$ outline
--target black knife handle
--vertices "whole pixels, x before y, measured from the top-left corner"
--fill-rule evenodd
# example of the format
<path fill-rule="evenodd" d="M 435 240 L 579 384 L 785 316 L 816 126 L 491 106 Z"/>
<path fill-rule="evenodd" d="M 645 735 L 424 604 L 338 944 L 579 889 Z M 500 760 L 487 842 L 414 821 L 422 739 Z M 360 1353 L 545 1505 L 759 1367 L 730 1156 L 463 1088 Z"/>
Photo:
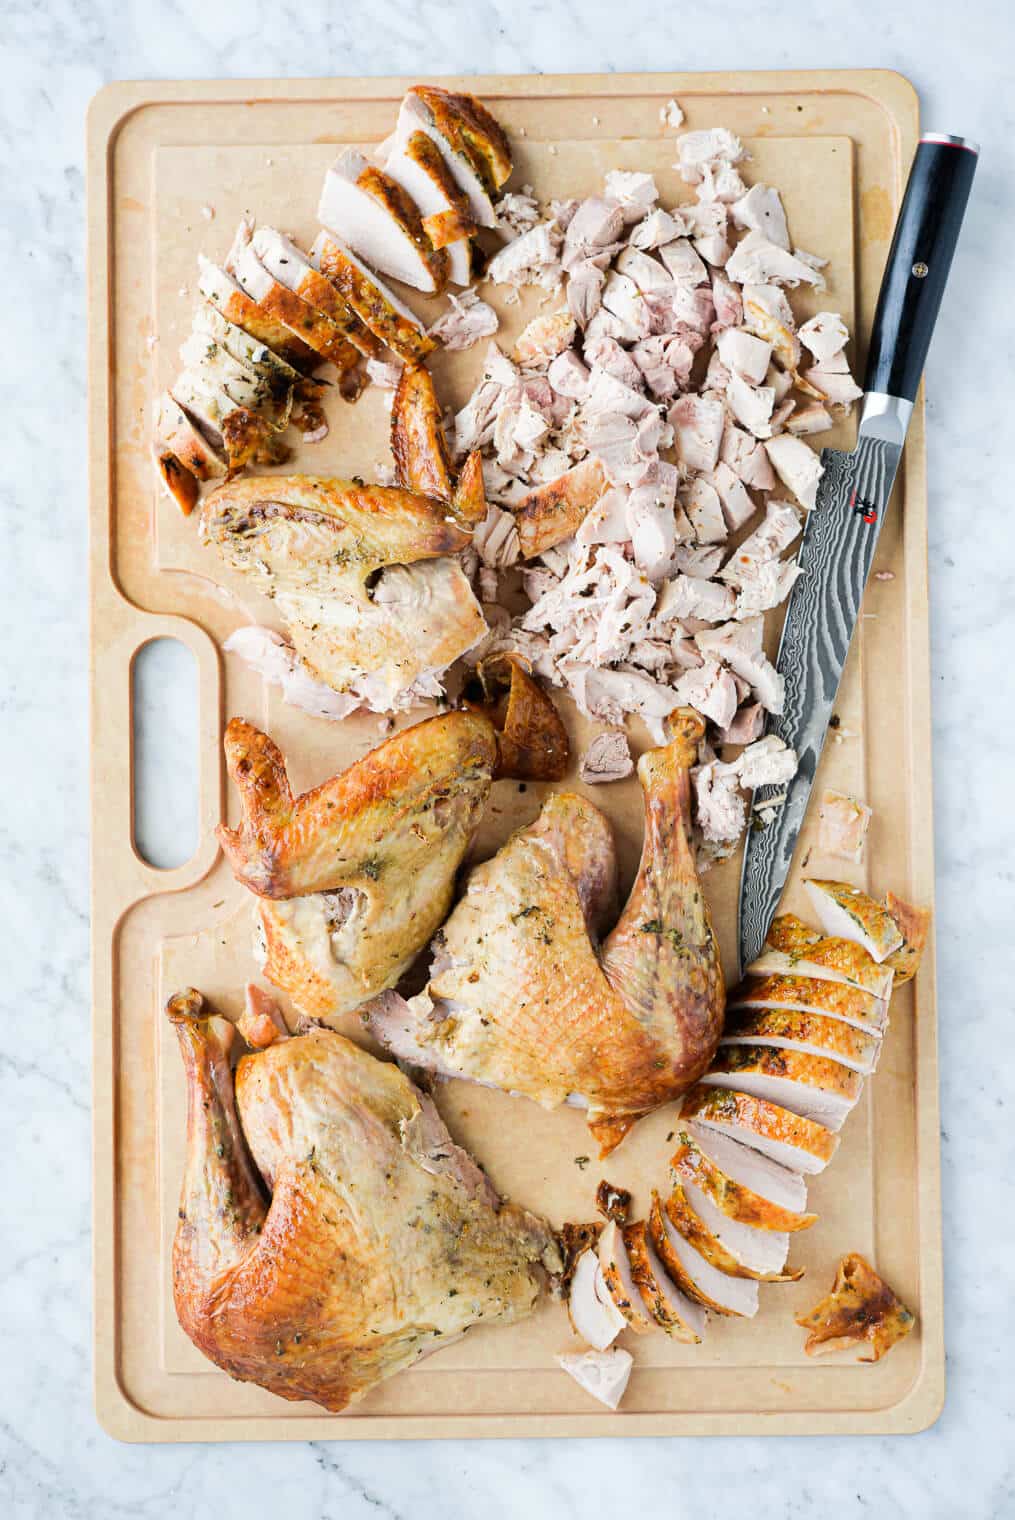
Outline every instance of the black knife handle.
<path fill-rule="evenodd" d="M 915 401 L 975 172 L 979 149 L 965 139 L 929 133 L 920 140 L 911 170 L 880 291 L 869 347 L 864 391 L 878 393 Z"/>

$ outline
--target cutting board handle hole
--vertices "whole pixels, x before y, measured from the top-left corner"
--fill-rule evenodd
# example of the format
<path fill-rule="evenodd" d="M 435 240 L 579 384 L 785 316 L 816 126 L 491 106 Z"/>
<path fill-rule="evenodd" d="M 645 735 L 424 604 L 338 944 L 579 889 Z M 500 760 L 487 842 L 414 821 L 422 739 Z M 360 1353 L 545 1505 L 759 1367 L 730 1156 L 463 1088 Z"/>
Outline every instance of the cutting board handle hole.
<path fill-rule="evenodd" d="M 139 647 L 132 663 L 132 808 L 134 848 L 144 861 L 158 869 L 175 869 L 190 860 L 198 846 L 199 747 L 198 732 L 198 668 L 192 652 L 176 638 L 158 637 Z"/>

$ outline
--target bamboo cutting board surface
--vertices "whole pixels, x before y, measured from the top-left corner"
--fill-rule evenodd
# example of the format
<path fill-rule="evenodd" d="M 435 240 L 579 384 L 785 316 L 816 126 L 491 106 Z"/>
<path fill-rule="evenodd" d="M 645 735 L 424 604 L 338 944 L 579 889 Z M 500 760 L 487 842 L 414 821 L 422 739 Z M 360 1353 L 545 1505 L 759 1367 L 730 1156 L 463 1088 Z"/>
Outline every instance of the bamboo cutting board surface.
<path fill-rule="evenodd" d="M 230 1381 L 192 1347 L 175 1322 L 168 1265 L 184 1151 L 184 1083 L 162 1005 L 179 986 L 195 984 L 227 1012 L 238 1012 L 244 982 L 254 975 L 251 904 L 218 853 L 213 827 L 234 808 L 224 784 L 220 738 L 227 717 L 247 715 L 280 742 L 298 790 L 342 769 L 382 737 L 376 716 L 330 724 L 291 710 L 219 646 L 237 625 L 271 619 L 271 607 L 198 545 L 196 529 L 159 490 L 148 450 L 153 400 L 172 377 L 196 300 L 196 253 L 222 258 L 243 211 L 310 241 L 322 173 L 343 144 L 374 145 L 390 132 L 407 79 L 114 85 L 96 97 L 89 122 L 92 598 L 96 1403 L 104 1428 L 126 1440 L 298 1439 L 526 1435 L 903 1432 L 933 1421 L 944 1397 L 934 959 L 895 998 L 883 1060 L 845 1128 L 838 1156 L 808 1190 L 821 1222 L 792 1243 L 791 1262 L 808 1268 L 800 1284 L 763 1286 L 757 1320 L 714 1320 L 702 1347 L 673 1346 L 664 1335 L 641 1337 L 622 1413 L 604 1412 L 554 1366 L 553 1353 L 575 1348 L 562 1307 L 549 1304 L 519 1327 L 480 1330 L 386 1383 L 340 1417 Z M 693 128 L 724 124 L 745 138 L 749 176 L 782 188 L 795 243 L 831 259 L 828 294 L 794 306 L 841 310 L 862 351 L 918 126 L 914 91 L 893 73 L 489 77 L 443 83 L 476 91 L 502 120 L 515 146 L 515 184 L 532 183 L 540 200 L 593 192 L 609 167 L 652 170 L 665 203 L 689 197 L 673 169 L 675 135 L 659 123 L 660 106 L 675 95 Z M 816 784 L 855 791 L 875 808 L 865 866 L 850 871 L 856 882 L 930 904 L 933 890 L 923 412 L 920 404 L 878 556 L 895 580 L 872 582 L 837 707 L 848 738 L 829 746 Z M 132 844 L 131 680 L 137 651 L 160 635 L 188 646 L 199 668 L 199 848 L 187 865 L 163 872 L 144 863 Z M 456 1082 L 437 1093 L 451 1132 L 485 1164 L 497 1188 L 560 1222 L 590 1217 L 599 1168 L 582 1117 Z M 806 1358 L 794 1314 L 826 1293 L 839 1255 L 862 1250 L 919 1316 L 919 1328 L 877 1367 Z M 388 456 L 384 397 L 372 388 L 354 407 L 328 402 L 329 438 L 301 449 L 289 469 L 370 476 Z M 650 1188 L 665 1184 L 673 1106 L 642 1122 L 604 1167 L 644 1212 Z M 473 855 L 483 857 L 538 810 L 542 788 L 498 783 Z M 592 792 L 615 824 L 626 886 L 642 843 L 640 798 L 632 782 Z M 705 876 L 728 970 L 734 968 L 737 860 Z M 460 406 L 481 369 L 482 347 L 433 362 L 441 399 Z M 816 852 L 812 823 L 797 854 L 823 875 L 842 872 Z M 499 305 L 506 345 L 536 307 Z M 565 709 L 577 755 L 585 725 Z M 849 444 L 851 423 L 820 442 Z M 425 316 L 438 304 L 412 300 Z"/>

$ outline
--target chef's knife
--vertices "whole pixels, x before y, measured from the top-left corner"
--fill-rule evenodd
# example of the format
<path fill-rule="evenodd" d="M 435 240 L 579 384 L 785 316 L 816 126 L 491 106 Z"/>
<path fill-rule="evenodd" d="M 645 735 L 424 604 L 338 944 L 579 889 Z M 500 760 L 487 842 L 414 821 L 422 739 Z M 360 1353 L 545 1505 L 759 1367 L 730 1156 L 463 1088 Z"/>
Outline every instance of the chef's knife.
<path fill-rule="evenodd" d="M 767 727 L 798 753 L 799 765 L 781 807 L 762 811 L 778 789 L 770 785 L 756 790 L 745 848 L 739 901 L 739 945 L 742 971 L 759 955 L 786 881 L 895 477 L 976 167 L 978 147 L 965 138 L 927 133 L 918 145 L 883 278 L 871 336 L 857 444 L 852 452 L 824 449 L 815 509 L 807 517 L 798 558 L 803 572 L 791 594 L 776 664 L 785 681 L 785 708 Z"/>

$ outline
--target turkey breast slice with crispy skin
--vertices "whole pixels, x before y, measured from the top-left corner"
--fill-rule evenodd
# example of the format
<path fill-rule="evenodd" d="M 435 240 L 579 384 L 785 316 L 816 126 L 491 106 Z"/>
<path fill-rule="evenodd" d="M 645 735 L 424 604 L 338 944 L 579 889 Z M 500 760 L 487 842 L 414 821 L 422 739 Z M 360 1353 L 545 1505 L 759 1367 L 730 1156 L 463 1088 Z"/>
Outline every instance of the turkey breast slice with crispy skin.
<path fill-rule="evenodd" d="M 437 145 L 429 135 L 419 130 L 413 130 L 404 135 L 398 134 L 385 164 L 385 172 L 410 195 L 422 214 L 423 226 L 433 245 L 446 248 L 449 265 L 449 280 L 455 284 L 467 287 L 472 277 L 472 236 L 478 229 L 469 206 L 468 198 L 455 181 Z M 461 235 L 439 242 L 449 231 L 457 231 Z"/>
<path fill-rule="evenodd" d="M 508 140 L 497 122 L 476 97 L 435 87 L 417 86 L 407 92 L 400 107 L 396 135 L 418 130 L 427 134 L 439 149 L 455 181 L 467 197 L 472 215 L 481 227 L 497 227 L 497 217 L 492 198 L 509 177 L 511 170 L 511 152 Z"/>
<path fill-rule="evenodd" d="M 888 1000 L 838 981 L 831 981 L 811 976 L 791 974 L 748 974 L 742 982 L 730 992 L 727 1002 L 727 1012 L 745 1009 L 797 1010 L 841 1021 L 876 1038 L 881 1038 L 887 1025 Z"/>
<path fill-rule="evenodd" d="M 173 453 L 183 466 L 201 481 L 225 476 L 228 464 L 219 449 L 209 441 L 178 402 L 166 391 L 160 396 L 156 408 L 155 436 L 157 444 Z"/>
<path fill-rule="evenodd" d="M 618 1308 L 608 1290 L 596 1250 L 590 1247 L 579 1255 L 571 1280 L 568 1299 L 568 1312 L 573 1331 L 598 1351 L 606 1350 L 627 1326 L 627 1320 Z"/>
<path fill-rule="evenodd" d="M 652 1328 L 653 1322 L 649 1315 L 645 1300 L 634 1278 L 623 1232 L 614 1220 L 609 1220 L 600 1235 L 597 1251 L 599 1262 L 607 1288 L 616 1307 L 630 1328 L 638 1333 L 644 1333 Z"/>
<path fill-rule="evenodd" d="M 436 340 L 428 335 L 416 314 L 347 246 L 337 237 L 322 231 L 311 247 L 311 258 L 369 330 L 403 360 L 417 363 L 438 346 Z"/>
<path fill-rule="evenodd" d="M 318 207 L 318 220 L 374 269 L 428 294 L 438 294 L 447 283 L 449 260 L 445 249 L 434 249 L 423 230 L 418 207 L 397 182 L 370 164 L 356 148 L 347 148 L 327 172 Z"/>
<path fill-rule="evenodd" d="M 879 966 L 864 948 L 847 939 L 826 936 L 805 924 L 793 914 L 784 914 L 776 917 L 770 927 L 762 955 L 747 969 L 748 975 L 769 974 L 799 975 L 843 983 L 882 999 L 890 998 L 893 982 L 892 970 L 886 966 Z"/>
<path fill-rule="evenodd" d="M 704 1336 L 707 1324 L 707 1316 L 701 1305 L 690 1299 L 677 1288 L 667 1273 L 651 1242 L 647 1222 L 642 1220 L 626 1225 L 623 1229 L 624 1244 L 627 1248 L 632 1277 L 652 1318 L 672 1339 L 689 1344 L 700 1343 Z"/>
<path fill-rule="evenodd" d="M 707 1309 L 724 1316 L 752 1317 L 757 1313 L 759 1298 L 757 1280 L 728 1276 L 711 1265 L 680 1232 L 669 1213 L 669 1201 L 664 1205 L 658 1193 L 653 1191 L 649 1225 L 653 1245 L 671 1279 L 684 1294 Z"/>
<path fill-rule="evenodd" d="M 858 1072 L 828 1058 L 806 1054 L 796 1050 L 733 1043 L 721 1044 L 703 1080 L 711 1085 L 736 1089 L 775 1103 L 825 1126 L 837 1132 L 858 1100 L 863 1087 L 863 1078 Z"/>
<path fill-rule="evenodd" d="M 321 356 L 289 328 L 258 304 L 244 289 L 234 276 L 199 254 L 199 290 L 206 300 L 227 320 L 267 346 L 280 359 L 306 374 L 320 366 Z"/>
<path fill-rule="evenodd" d="M 700 1082 L 683 1097 L 680 1117 L 753 1148 L 792 1171 L 812 1176 L 822 1171 L 838 1148 L 839 1138 L 823 1125 L 750 1093 Z"/>
<path fill-rule="evenodd" d="M 881 1052 L 882 1040 L 839 1020 L 812 1013 L 766 1008 L 751 1008 L 728 1014 L 720 1044 L 758 1044 L 780 1049 L 797 1050 L 810 1055 L 828 1057 L 865 1076 L 874 1073 Z"/>
<path fill-rule="evenodd" d="M 770 1282 L 795 1281 L 803 1272 L 784 1270 L 789 1244 L 789 1232 L 757 1229 L 730 1219 L 715 1206 L 705 1192 L 690 1181 L 675 1181 L 666 1209 L 670 1220 L 684 1237 L 708 1262 L 725 1275 Z"/>
<path fill-rule="evenodd" d="M 883 904 L 877 902 L 859 888 L 843 882 L 811 879 L 804 883 L 814 909 L 826 934 L 852 940 L 866 950 L 876 962 L 881 963 L 903 944 L 903 936 L 898 925 Z"/>
<path fill-rule="evenodd" d="M 677 1130 L 678 1147 L 670 1162 L 672 1173 L 686 1182 L 693 1182 L 727 1218 L 756 1229 L 793 1232 L 810 1227 L 818 1219 L 815 1214 L 806 1212 L 806 1185 L 802 1177 L 757 1151 L 714 1130 L 709 1130 L 689 1122 Z"/>
<path fill-rule="evenodd" d="M 315 308 L 333 323 L 356 349 L 367 358 L 378 358 L 382 352 L 381 343 L 362 321 L 330 281 L 315 268 L 308 257 L 289 239 L 272 228 L 260 227 L 254 233 L 252 242 L 255 253 L 273 277 L 311 307 Z"/>
<path fill-rule="evenodd" d="M 259 303 L 274 317 L 283 323 L 324 359 L 330 360 L 343 372 L 353 367 L 359 356 L 339 327 L 322 312 L 317 311 L 269 273 L 255 252 L 252 243 L 248 242 L 237 248 L 234 267 L 236 278 L 250 297 Z"/>

